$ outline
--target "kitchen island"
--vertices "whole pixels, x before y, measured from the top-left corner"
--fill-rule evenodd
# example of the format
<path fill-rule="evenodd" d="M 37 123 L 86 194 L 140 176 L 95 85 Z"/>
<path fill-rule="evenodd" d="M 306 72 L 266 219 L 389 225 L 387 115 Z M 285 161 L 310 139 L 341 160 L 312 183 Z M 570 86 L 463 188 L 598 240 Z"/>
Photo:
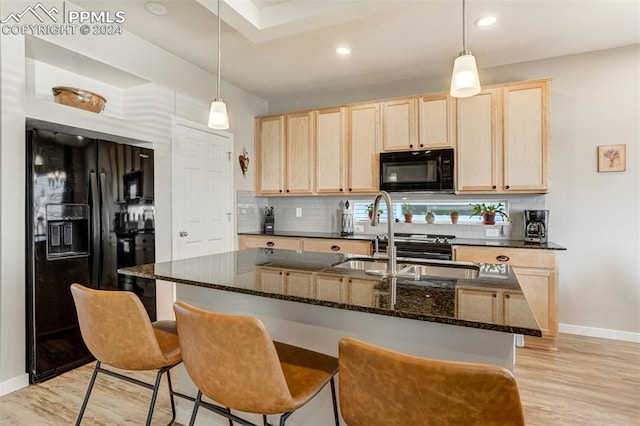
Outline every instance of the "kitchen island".
<path fill-rule="evenodd" d="M 351 336 L 391 349 L 414 355 L 449 360 L 495 364 L 513 371 L 516 334 L 540 336 L 540 329 L 512 270 L 508 265 L 480 265 L 479 276 L 469 279 L 458 279 L 435 276 L 420 276 L 393 278 L 371 275 L 362 270 L 336 267 L 350 259 L 350 255 L 266 249 L 250 249 L 207 256 L 120 269 L 121 274 L 162 280 L 176 283 L 176 299 L 208 310 L 256 316 L 262 320 L 274 339 L 332 355 L 337 357 L 339 339 L 344 336 Z M 291 425 L 303 424 L 308 426 L 329 424 L 331 413 L 329 390 L 324 390 L 322 395 L 290 418 Z M 186 374 L 180 374 L 180 392 L 196 394 Z M 182 401 L 178 421 L 187 420 L 190 403 Z"/>

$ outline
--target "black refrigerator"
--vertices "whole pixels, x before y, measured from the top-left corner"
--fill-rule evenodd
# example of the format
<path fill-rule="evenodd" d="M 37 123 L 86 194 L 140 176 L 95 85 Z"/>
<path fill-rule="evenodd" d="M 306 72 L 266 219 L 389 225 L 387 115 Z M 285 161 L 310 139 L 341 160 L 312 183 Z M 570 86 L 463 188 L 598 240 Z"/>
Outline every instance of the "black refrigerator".
<path fill-rule="evenodd" d="M 131 145 L 143 142 L 38 120 L 26 119 L 27 164 L 26 225 L 27 367 L 31 383 L 38 383 L 93 360 L 81 337 L 75 307 L 70 290 L 70 284 L 79 283 L 95 289 L 132 291 L 141 299 L 152 321 L 156 320 L 155 281 L 118 275 L 117 268 L 155 262 L 155 218 L 153 185 L 154 157 L 152 150 Z"/>

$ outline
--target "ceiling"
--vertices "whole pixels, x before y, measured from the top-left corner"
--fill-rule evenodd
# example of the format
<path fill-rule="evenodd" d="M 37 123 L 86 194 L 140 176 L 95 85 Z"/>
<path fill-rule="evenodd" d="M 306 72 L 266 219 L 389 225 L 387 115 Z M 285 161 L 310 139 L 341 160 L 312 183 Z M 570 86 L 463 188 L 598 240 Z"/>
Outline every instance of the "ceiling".
<path fill-rule="evenodd" d="M 266 100 L 273 100 L 413 79 L 449 74 L 454 59 L 462 47 L 462 0 L 222 0 L 222 78 Z M 476 57 L 481 78 L 484 68 L 636 44 L 640 43 L 640 0 L 467 0 L 468 47 Z M 166 6 L 167 12 L 163 17 L 151 14 L 144 8 L 145 0 L 71 0 L 85 9 L 126 10 L 125 29 L 206 70 L 215 73 L 217 54 L 217 0 L 156 0 Z M 475 19 L 490 14 L 499 18 L 493 27 L 479 28 L 474 25 Z M 352 55 L 340 58 L 333 50 L 339 45 L 350 46 Z"/>

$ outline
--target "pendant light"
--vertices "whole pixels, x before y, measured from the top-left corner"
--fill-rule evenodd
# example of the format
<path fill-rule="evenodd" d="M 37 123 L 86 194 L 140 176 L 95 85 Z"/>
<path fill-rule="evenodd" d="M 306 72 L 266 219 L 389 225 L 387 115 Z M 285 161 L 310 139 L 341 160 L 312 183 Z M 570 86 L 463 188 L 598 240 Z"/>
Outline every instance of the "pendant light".
<path fill-rule="evenodd" d="M 481 88 L 475 59 L 471 52 L 467 50 L 466 43 L 466 0 L 462 0 L 463 12 L 463 21 L 462 25 L 463 33 L 463 49 L 455 60 L 453 70 L 450 89 L 450 95 L 459 98 L 470 97 L 480 92 Z"/>
<path fill-rule="evenodd" d="M 226 105 L 220 97 L 221 75 L 221 23 L 220 6 L 221 0 L 218 0 L 218 49 L 217 72 L 217 96 L 211 104 L 208 126 L 213 129 L 228 129 L 229 125 Z"/>

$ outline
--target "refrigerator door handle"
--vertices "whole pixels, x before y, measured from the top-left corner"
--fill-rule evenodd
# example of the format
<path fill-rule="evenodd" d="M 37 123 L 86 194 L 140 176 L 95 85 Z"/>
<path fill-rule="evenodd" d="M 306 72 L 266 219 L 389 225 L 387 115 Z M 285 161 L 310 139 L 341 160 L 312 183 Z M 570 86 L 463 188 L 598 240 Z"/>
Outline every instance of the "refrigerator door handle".
<path fill-rule="evenodd" d="M 101 172 L 99 178 L 100 193 L 101 213 L 101 231 L 100 244 L 103 255 L 109 251 L 109 243 L 108 239 L 110 230 L 109 209 L 107 198 L 107 194 L 106 181 L 107 183 L 106 173 Z M 102 273 L 100 278 L 101 286 L 104 286 L 107 275 L 106 267 L 103 264 L 102 269 Z"/>
<path fill-rule="evenodd" d="M 101 248 L 99 239 L 100 237 L 100 228 L 99 224 L 100 218 L 100 204 L 98 201 L 98 186 L 96 172 L 90 172 L 91 217 L 92 235 L 91 239 L 92 243 L 92 253 L 91 278 L 90 276 L 92 288 L 98 288 L 98 278 L 101 254 Z"/>

